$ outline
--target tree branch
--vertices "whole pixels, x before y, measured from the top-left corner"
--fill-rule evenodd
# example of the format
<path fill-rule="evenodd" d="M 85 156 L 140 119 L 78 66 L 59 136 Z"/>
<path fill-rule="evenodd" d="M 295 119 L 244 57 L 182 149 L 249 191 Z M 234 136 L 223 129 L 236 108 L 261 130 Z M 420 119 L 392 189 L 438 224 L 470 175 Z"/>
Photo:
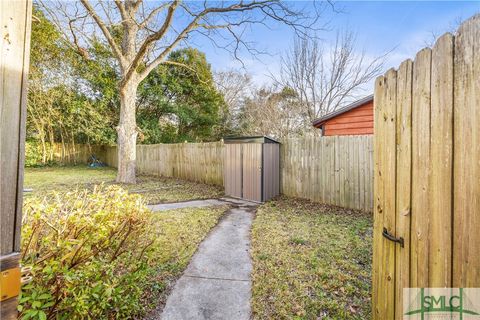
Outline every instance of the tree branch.
<path fill-rule="evenodd" d="M 97 14 L 91 5 L 88 0 L 81 0 L 81 2 L 85 8 L 95 21 L 101 30 L 108 42 L 111 47 L 114 54 L 119 61 L 121 66 L 123 68 L 125 64 L 125 60 L 122 54 L 120 49 L 103 21 Z"/>
<path fill-rule="evenodd" d="M 125 8 L 124 4 L 120 0 L 116 0 L 114 1 L 119 11 L 123 21 L 126 21 L 128 19 L 128 15 Z"/>
<path fill-rule="evenodd" d="M 164 4 L 152 10 L 148 15 L 139 25 L 142 28 L 147 26 L 148 24 L 159 12 L 167 7 L 167 3 Z"/>
<path fill-rule="evenodd" d="M 128 68 L 128 69 L 123 80 L 124 81 L 130 78 L 131 76 L 136 70 L 140 63 L 144 59 L 145 54 L 154 42 L 162 38 L 168 30 L 171 24 L 173 19 L 174 13 L 178 5 L 178 0 L 176 0 L 169 6 L 167 16 L 163 24 L 159 30 L 155 33 L 146 38 L 139 49 L 134 59 Z M 140 81 L 144 79 L 146 76 L 144 77 L 139 77 L 142 79 Z"/>

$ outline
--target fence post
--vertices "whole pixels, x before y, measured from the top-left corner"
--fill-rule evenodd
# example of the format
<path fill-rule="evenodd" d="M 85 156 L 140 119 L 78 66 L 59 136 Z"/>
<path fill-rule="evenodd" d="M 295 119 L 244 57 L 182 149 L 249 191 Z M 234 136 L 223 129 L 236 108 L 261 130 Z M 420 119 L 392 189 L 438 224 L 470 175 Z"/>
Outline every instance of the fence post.
<path fill-rule="evenodd" d="M 23 191 L 23 177 L 25 137 L 26 101 L 29 59 L 32 3 L 28 0 L 22 2 L 4 1 L 0 2 L 0 93 L 1 124 L 0 129 L 0 155 L 2 164 L 0 170 L 0 274 L 2 286 L 0 288 L 0 318 L 4 320 L 17 318 L 17 301 L 20 288 L 20 277 L 19 260 L 22 203 Z"/>

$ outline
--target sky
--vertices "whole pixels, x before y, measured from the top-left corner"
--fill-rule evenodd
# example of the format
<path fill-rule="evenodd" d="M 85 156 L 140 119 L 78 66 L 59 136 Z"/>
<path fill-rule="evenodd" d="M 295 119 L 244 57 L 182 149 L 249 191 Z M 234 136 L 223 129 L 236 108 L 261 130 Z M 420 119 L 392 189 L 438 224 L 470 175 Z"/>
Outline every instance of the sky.
<path fill-rule="evenodd" d="M 339 13 L 328 10 L 323 14 L 323 21 L 328 22 L 328 30 L 319 32 L 318 36 L 327 43 L 335 37 L 335 30 L 342 30 L 349 29 L 357 34 L 357 51 L 365 50 L 366 56 L 375 57 L 390 52 L 385 63 L 385 70 L 398 67 L 403 60 L 411 58 L 432 39 L 432 32 L 438 35 L 453 29 L 459 19 L 464 20 L 480 12 L 480 1 L 339 1 L 334 5 Z M 215 48 L 207 41 L 199 42 L 200 48 L 206 55 L 214 70 L 223 70 L 234 69 L 246 71 L 251 74 L 254 82 L 259 85 L 270 82 L 269 74 L 278 74 L 279 55 L 287 50 L 292 44 L 294 37 L 294 32 L 285 25 L 271 25 L 269 29 L 258 26 L 247 35 L 249 41 L 253 41 L 258 48 L 265 50 L 270 54 L 254 57 L 245 53 L 240 57 L 245 65 L 243 70 L 239 62 L 234 60 L 228 52 Z M 294 5 L 311 5 L 311 2 L 302 2 L 296 1 Z M 373 84 L 367 90 L 373 90 Z"/>

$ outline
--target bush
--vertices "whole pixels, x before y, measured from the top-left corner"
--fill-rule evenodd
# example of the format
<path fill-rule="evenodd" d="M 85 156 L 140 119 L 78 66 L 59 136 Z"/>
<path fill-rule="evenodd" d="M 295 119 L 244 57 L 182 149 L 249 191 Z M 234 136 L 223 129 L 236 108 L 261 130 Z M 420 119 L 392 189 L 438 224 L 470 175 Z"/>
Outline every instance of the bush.
<path fill-rule="evenodd" d="M 33 141 L 31 142 L 26 142 L 25 145 L 25 166 L 28 167 L 34 167 L 42 164 L 42 151 L 39 143 Z"/>
<path fill-rule="evenodd" d="M 25 142 L 25 167 L 37 167 L 50 166 L 58 164 L 57 162 L 51 159 L 46 159 L 46 162 L 43 162 L 43 153 L 41 144 L 38 141 L 32 140 Z M 48 143 L 46 145 L 47 150 L 47 154 L 52 150 L 52 146 Z"/>
<path fill-rule="evenodd" d="M 138 195 L 130 195 L 121 188 L 114 186 L 106 187 L 100 186 L 91 191 L 78 191 L 61 194 L 54 194 L 47 199 L 31 198 L 25 200 L 23 221 L 22 240 L 23 266 L 32 266 L 33 281 L 22 288 L 19 309 L 21 319 L 96 319 L 129 318 L 141 313 L 145 307 L 141 303 L 151 270 L 148 265 L 148 257 L 153 239 L 153 231 L 150 223 L 152 215 Z"/>

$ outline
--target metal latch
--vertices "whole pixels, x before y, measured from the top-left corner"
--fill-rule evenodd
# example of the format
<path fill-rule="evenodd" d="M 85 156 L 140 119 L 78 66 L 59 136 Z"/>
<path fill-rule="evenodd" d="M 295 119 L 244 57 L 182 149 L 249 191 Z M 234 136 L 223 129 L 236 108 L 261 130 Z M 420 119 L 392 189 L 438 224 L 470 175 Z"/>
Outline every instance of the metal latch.
<path fill-rule="evenodd" d="M 0 301 L 6 300 L 10 298 L 18 296 L 20 292 L 21 282 L 21 270 L 19 266 L 14 268 L 8 269 L 1 271 L 0 276 Z"/>
<path fill-rule="evenodd" d="M 388 232 L 388 231 L 384 226 L 383 230 L 382 235 L 389 240 L 393 241 L 394 242 L 399 243 L 402 248 L 404 247 L 404 239 L 402 237 L 398 238 L 397 238 Z"/>

